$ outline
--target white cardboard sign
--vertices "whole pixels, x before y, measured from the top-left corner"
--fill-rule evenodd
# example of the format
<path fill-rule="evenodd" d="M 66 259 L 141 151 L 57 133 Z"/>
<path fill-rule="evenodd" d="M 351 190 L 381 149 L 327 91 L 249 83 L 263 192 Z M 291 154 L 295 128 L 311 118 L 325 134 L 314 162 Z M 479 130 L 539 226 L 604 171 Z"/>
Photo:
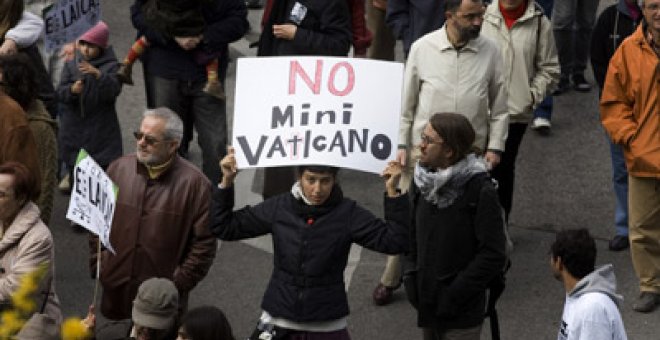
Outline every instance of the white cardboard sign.
<path fill-rule="evenodd" d="M 115 252 L 110 243 L 110 232 L 116 204 L 118 192 L 118 188 L 111 180 L 99 165 L 89 156 L 85 150 L 81 149 L 79 153 L 73 173 L 72 184 L 72 191 L 66 218 L 84 227 L 95 234 L 98 235 L 103 245 L 114 254 Z"/>
<path fill-rule="evenodd" d="M 380 173 L 390 159 L 394 159 L 398 142 L 398 131 L 401 103 L 403 65 L 399 63 L 370 60 L 329 57 L 271 57 L 267 58 L 239 58 L 237 68 L 235 103 L 232 144 L 235 148 L 239 168 L 283 166 L 306 164 L 327 165 Z"/>

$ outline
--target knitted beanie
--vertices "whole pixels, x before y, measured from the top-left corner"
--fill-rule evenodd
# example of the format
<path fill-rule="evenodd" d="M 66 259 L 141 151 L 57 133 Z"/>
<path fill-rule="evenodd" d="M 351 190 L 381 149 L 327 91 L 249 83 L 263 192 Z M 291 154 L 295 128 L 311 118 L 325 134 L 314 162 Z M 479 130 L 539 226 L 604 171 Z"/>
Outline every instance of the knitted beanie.
<path fill-rule="evenodd" d="M 93 44 L 102 48 L 106 48 L 108 46 L 109 34 L 109 30 L 107 24 L 100 20 L 96 25 L 91 28 L 80 37 L 78 40 Z"/>

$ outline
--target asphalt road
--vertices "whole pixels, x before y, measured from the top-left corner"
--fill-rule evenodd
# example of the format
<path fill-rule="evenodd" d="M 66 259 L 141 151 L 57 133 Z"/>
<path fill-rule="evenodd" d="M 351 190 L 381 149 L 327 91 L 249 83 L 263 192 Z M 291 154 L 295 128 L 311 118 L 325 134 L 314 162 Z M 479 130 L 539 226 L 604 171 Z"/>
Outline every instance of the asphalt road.
<path fill-rule="evenodd" d="M 597 92 L 593 91 L 586 94 L 571 92 L 556 98 L 552 134 L 546 138 L 528 131 L 522 144 L 518 160 L 517 179 L 510 230 L 515 246 L 506 290 L 499 303 L 502 339 L 556 339 L 564 300 L 563 286 L 552 278 L 548 264 L 548 250 L 556 231 L 565 228 L 587 227 L 598 238 L 598 264 L 614 263 L 620 290 L 626 299 L 621 309 L 629 339 L 643 340 L 660 338 L 660 312 L 645 315 L 633 312 L 630 305 L 638 293 L 637 281 L 632 270 L 629 251 L 614 253 L 607 250 L 607 240 L 613 235 L 614 199 L 611 187 L 609 153 L 605 135 L 598 121 Z M 191 294 L 191 306 L 213 304 L 223 309 L 227 314 L 238 338 L 245 338 L 252 330 L 260 313 L 260 300 L 272 268 L 272 257 L 267 238 L 249 242 L 226 242 L 222 244 L 210 273 Z M 384 256 L 355 247 L 351 255 L 350 267 L 346 274 L 351 311 L 349 329 L 354 339 L 374 339 L 393 340 L 421 338 L 413 312 L 402 291 L 396 291 L 394 303 L 386 307 L 375 307 L 371 300 L 371 293 L 378 281 L 384 264 Z M 94 286 L 87 269 L 88 248 L 85 236 L 73 232 L 64 218 L 69 197 L 57 193 L 51 227 L 56 244 L 57 290 L 66 316 L 84 315 L 93 295 Z M 132 152 L 134 145 L 130 132 L 136 127 L 145 104 L 140 67 L 135 67 L 136 86 L 124 88 L 117 105 L 123 131 L 125 152 Z M 136 35 L 129 21 L 129 0 L 104 0 L 102 4 L 104 17 L 111 29 L 111 41 L 118 56 L 123 56 Z M 345 170 L 340 179 L 346 194 L 378 214 L 383 214 L 379 195 L 373 194 L 382 190 L 381 180 L 374 175 Z M 247 171 L 240 174 L 237 195 L 238 204 L 257 202 L 259 198 L 249 191 L 254 172 Z M 253 56 L 256 51 L 248 49 L 248 40 L 244 39 L 232 45 L 232 56 Z M 235 63 L 232 63 L 226 85 L 229 95 L 229 112 L 233 112 L 232 105 Z M 257 29 L 261 11 L 250 10 L 250 21 Z M 197 147 L 191 150 L 191 160 L 199 164 L 201 158 Z M 483 339 L 490 339 L 485 323 Z M 249 40 L 257 39 L 254 33 L 247 36 Z M 601 1 L 601 7 L 613 1 Z"/>

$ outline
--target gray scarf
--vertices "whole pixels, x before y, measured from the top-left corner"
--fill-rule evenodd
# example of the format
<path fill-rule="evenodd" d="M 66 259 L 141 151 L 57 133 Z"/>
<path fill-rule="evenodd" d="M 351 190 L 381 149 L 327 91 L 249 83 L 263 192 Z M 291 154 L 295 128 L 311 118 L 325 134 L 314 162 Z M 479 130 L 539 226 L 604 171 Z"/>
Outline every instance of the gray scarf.
<path fill-rule="evenodd" d="M 465 184 L 476 174 L 487 172 L 487 165 L 485 159 L 474 154 L 470 154 L 455 164 L 445 169 L 438 169 L 435 171 L 431 171 L 417 163 L 414 172 L 414 180 L 422 195 L 427 201 L 435 205 L 439 208 L 444 208 L 450 205 L 463 193 Z"/>

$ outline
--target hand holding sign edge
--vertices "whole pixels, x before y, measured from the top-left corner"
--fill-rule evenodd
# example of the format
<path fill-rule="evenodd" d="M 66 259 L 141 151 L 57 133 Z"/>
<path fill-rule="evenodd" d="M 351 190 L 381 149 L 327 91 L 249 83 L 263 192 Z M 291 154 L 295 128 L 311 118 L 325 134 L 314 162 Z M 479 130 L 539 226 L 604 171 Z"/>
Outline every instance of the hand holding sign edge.
<path fill-rule="evenodd" d="M 221 188 L 227 188 L 233 185 L 236 176 L 238 172 L 238 170 L 235 155 L 235 149 L 229 145 L 227 148 L 227 154 L 220 162 L 220 168 L 222 172 L 222 178 L 220 184 Z"/>

